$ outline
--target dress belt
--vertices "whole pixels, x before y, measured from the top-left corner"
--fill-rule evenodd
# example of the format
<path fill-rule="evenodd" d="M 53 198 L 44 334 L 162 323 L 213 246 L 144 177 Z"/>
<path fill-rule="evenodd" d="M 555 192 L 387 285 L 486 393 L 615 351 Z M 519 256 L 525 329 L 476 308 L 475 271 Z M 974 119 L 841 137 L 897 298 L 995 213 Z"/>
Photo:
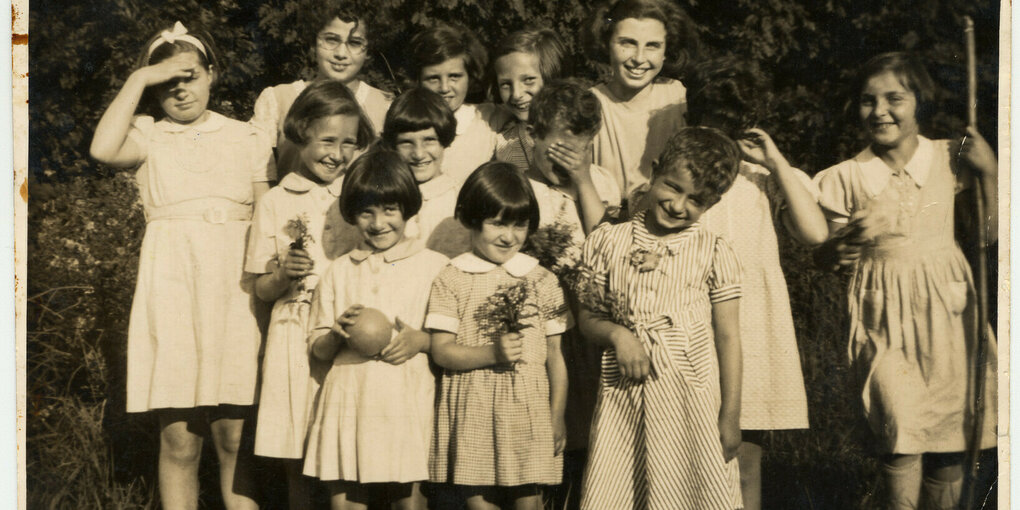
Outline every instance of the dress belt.
<path fill-rule="evenodd" d="M 242 204 L 226 199 L 219 199 L 215 200 L 193 200 L 165 206 L 145 208 L 146 223 L 161 220 L 197 220 L 215 224 L 221 224 L 231 221 L 250 221 L 252 216 L 252 206 L 248 204 Z"/>

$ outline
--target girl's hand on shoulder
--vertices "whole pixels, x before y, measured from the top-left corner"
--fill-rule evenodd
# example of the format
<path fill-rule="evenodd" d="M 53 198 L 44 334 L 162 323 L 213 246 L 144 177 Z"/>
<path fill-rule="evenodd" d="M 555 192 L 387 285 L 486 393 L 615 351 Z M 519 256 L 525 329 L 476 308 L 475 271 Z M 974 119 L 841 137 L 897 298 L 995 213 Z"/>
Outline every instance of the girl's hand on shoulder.
<path fill-rule="evenodd" d="M 398 317 L 395 320 L 398 332 L 386 347 L 380 352 L 379 356 L 382 361 L 394 365 L 400 365 L 412 358 L 419 353 L 425 351 L 429 344 L 430 337 L 427 333 L 409 326 Z"/>
<path fill-rule="evenodd" d="M 590 170 L 591 162 L 591 151 L 578 152 L 571 145 L 560 142 L 557 142 L 548 149 L 547 155 L 552 161 L 565 169 L 573 183 L 579 183 L 591 180 Z"/>
<path fill-rule="evenodd" d="M 175 80 L 191 79 L 195 76 L 197 72 L 193 63 L 189 62 L 185 57 L 186 53 L 181 53 L 155 64 L 144 67 L 136 71 L 144 80 L 145 86 L 151 86 Z"/>
<path fill-rule="evenodd" d="M 722 447 L 724 460 L 728 462 L 736 457 L 742 440 L 739 424 L 739 419 L 735 418 L 726 418 L 720 417 L 718 426 L 720 434 L 720 439 Z"/>
<path fill-rule="evenodd" d="M 772 171 L 782 167 L 788 166 L 788 162 L 776 145 L 768 133 L 755 127 L 744 132 L 743 135 L 737 142 L 746 160 L 752 163 L 760 165 Z"/>
<path fill-rule="evenodd" d="M 613 346 L 615 350 L 618 365 L 622 376 L 637 380 L 642 381 L 650 375 L 651 369 L 650 359 L 646 350 L 642 343 L 631 331 L 621 327 L 621 332 L 613 341 Z"/>
<path fill-rule="evenodd" d="M 314 262 L 310 257 L 307 251 L 300 249 L 290 249 L 284 258 L 280 265 L 284 275 L 291 280 L 295 280 L 311 274 L 314 267 Z"/>
<path fill-rule="evenodd" d="M 961 161 L 974 170 L 982 175 L 991 176 L 996 176 L 998 169 L 997 159 L 993 150 L 975 127 L 968 127 L 966 136 L 955 143 L 957 154 Z"/>
<path fill-rule="evenodd" d="M 512 332 L 504 334 L 497 338 L 496 345 L 496 351 L 498 362 L 508 364 L 516 362 L 522 359 L 523 355 L 523 336 L 519 333 Z"/>
<path fill-rule="evenodd" d="M 565 449 L 567 437 L 565 419 L 562 415 L 558 417 L 553 417 L 552 423 L 554 443 L 554 456 L 557 456 L 563 453 Z"/>
<path fill-rule="evenodd" d="M 346 340 L 350 338 L 350 335 L 346 332 L 345 328 L 354 325 L 364 306 L 359 304 L 355 304 L 348 308 L 341 316 L 337 318 L 331 330 L 341 338 Z"/>

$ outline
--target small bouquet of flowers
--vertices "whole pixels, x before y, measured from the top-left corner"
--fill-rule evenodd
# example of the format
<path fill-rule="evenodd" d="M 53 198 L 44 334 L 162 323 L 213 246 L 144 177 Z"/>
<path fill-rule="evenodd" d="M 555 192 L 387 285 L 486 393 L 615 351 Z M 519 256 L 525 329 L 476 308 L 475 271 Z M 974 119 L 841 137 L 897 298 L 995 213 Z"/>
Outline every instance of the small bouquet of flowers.
<path fill-rule="evenodd" d="M 619 292 L 611 292 L 595 278 L 591 269 L 583 266 L 577 269 L 578 277 L 573 288 L 578 302 L 592 312 L 619 325 L 630 328 L 634 325 L 630 315 L 626 296 Z"/>
<path fill-rule="evenodd" d="M 288 221 L 283 231 L 293 240 L 290 244 L 290 248 L 296 250 L 306 250 L 308 246 L 315 243 L 313 236 L 309 233 L 309 226 L 310 220 L 307 213 L 301 213 L 294 218 Z M 298 280 L 298 292 L 310 302 L 311 292 L 315 285 L 308 282 L 309 277 L 305 276 Z"/>
<path fill-rule="evenodd" d="M 560 280 L 565 288 L 572 289 L 575 285 L 575 281 L 580 276 L 577 270 L 580 254 L 574 238 L 574 226 L 561 222 L 557 222 L 540 227 L 529 237 L 523 252 L 536 258 L 542 266 L 554 273 Z"/>
<path fill-rule="evenodd" d="M 532 326 L 523 321 L 538 314 L 537 305 L 529 302 L 531 288 L 526 281 L 522 280 L 516 283 L 500 286 L 487 300 L 485 306 L 480 307 L 478 311 L 480 315 L 476 317 L 480 325 L 489 330 L 492 335 L 501 335 L 507 333 L 518 333 Z M 518 363 L 525 363 L 524 359 L 512 363 L 512 368 L 515 374 Z"/>

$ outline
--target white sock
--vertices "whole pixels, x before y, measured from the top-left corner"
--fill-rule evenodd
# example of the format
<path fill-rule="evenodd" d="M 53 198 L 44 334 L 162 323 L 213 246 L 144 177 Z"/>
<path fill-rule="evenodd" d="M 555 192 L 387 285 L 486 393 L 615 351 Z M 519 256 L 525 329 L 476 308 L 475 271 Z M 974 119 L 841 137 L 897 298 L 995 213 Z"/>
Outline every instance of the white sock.
<path fill-rule="evenodd" d="M 942 481 L 926 477 L 923 479 L 924 508 L 931 510 L 955 510 L 958 506 L 961 494 L 963 481 L 962 477 L 954 481 Z"/>

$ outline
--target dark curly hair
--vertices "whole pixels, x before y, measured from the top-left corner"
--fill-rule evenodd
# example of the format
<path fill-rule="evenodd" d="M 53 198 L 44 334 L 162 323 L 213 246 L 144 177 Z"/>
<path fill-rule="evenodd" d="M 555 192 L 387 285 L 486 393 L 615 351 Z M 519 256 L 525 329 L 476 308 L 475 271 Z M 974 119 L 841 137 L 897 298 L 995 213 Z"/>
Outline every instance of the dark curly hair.
<path fill-rule="evenodd" d="M 597 98 L 590 90 L 574 80 L 560 80 L 545 84 L 532 100 L 528 121 L 536 138 L 544 138 L 554 127 L 562 127 L 577 135 L 595 136 L 602 124 L 601 106 Z"/>
<path fill-rule="evenodd" d="M 695 186 L 703 196 L 707 206 L 715 205 L 732 185 L 738 173 L 741 159 L 741 152 L 737 144 L 718 129 L 705 127 L 686 127 L 679 130 L 668 142 L 657 163 L 653 165 L 653 180 L 671 172 L 688 171 Z"/>
<path fill-rule="evenodd" d="M 410 56 L 408 74 L 414 81 L 420 81 L 422 70 L 426 67 L 440 64 L 453 58 L 462 57 L 469 81 L 468 96 L 483 93 L 486 87 L 485 75 L 488 63 L 488 54 L 472 31 L 458 25 L 442 23 L 417 33 L 412 39 L 409 46 Z"/>
<path fill-rule="evenodd" d="M 660 21 L 666 29 L 666 47 L 662 75 L 675 78 L 680 77 L 697 53 L 700 44 L 697 32 L 697 26 L 687 13 L 671 0 L 611 0 L 601 3 L 596 7 L 587 21 L 582 36 L 584 44 L 592 59 L 599 62 L 608 62 L 608 47 L 617 23 L 626 19 L 654 19 Z"/>
<path fill-rule="evenodd" d="M 757 126 L 764 117 L 770 100 L 771 81 L 752 60 L 732 57 L 722 57 L 699 63 L 685 82 L 687 86 L 687 120 L 690 125 L 714 127 L 723 131 L 733 139 L 738 139 L 744 131 Z"/>
<path fill-rule="evenodd" d="M 352 115 L 358 117 L 357 145 L 359 149 L 364 149 L 374 140 L 375 136 L 370 123 L 351 92 L 345 85 L 336 81 L 328 80 L 312 82 L 298 95 L 288 112 L 284 122 L 284 133 L 287 139 L 298 146 L 303 146 L 307 141 L 308 129 L 316 120 L 337 115 Z"/>
<path fill-rule="evenodd" d="M 857 73 L 851 93 L 851 99 L 846 106 L 846 112 L 852 119 L 857 120 L 860 104 L 861 94 L 869 79 L 884 72 L 891 72 L 898 77 L 903 86 L 914 93 L 917 104 L 916 118 L 920 124 L 929 121 L 933 112 L 936 87 L 932 79 L 918 57 L 910 52 L 885 52 L 875 56 L 865 63 Z"/>
<path fill-rule="evenodd" d="M 370 45 L 373 34 L 373 23 L 378 15 L 377 9 L 370 2 L 346 0 L 306 0 L 299 9 L 297 16 L 297 25 L 301 31 L 300 35 L 306 38 L 309 46 L 314 48 L 317 43 L 318 34 L 334 19 L 339 19 L 346 23 L 354 23 L 356 28 L 361 27 Z"/>

